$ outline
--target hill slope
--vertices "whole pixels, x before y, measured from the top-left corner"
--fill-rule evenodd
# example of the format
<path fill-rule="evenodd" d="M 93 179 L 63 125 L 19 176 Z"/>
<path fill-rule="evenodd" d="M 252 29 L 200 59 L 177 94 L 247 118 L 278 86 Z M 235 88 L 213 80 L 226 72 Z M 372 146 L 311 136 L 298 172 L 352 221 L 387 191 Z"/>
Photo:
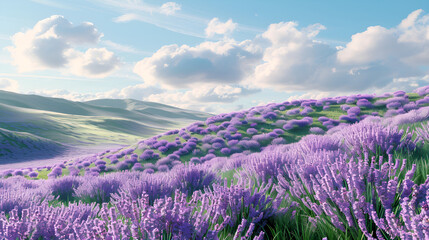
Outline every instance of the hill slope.
<path fill-rule="evenodd" d="M 62 99 L 45 97 L 34 95 L 26 95 L 8 92 L 0 90 L 0 128 L 12 132 L 28 133 L 35 137 L 48 140 L 69 146 L 80 147 L 99 145 L 109 145 L 116 144 L 127 145 L 146 137 L 188 124 L 197 120 L 203 120 L 210 116 L 209 114 L 181 109 L 161 104 L 131 100 L 113 100 L 105 99 L 86 102 L 75 102 Z M 8 158 L 13 160 L 13 150 L 9 145 L 3 144 L 2 148 L 9 153 Z M 0 159 L 4 159 L 7 155 L 1 155 Z M 36 154 L 37 147 L 33 146 Z"/>

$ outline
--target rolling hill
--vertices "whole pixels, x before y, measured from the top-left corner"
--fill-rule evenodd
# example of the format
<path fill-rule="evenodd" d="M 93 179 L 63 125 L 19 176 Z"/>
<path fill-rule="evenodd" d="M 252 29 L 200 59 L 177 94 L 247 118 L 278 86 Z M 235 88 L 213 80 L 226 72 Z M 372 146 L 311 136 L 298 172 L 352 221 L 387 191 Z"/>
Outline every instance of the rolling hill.
<path fill-rule="evenodd" d="M 15 158 L 37 159 L 43 156 L 53 157 L 62 154 L 60 149 L 75 148 L 81 148 L 97 146 L 127 145 L 135 142 L 140 139 L 144 138 L 200 120 L 204 120 L 211 115 L 199 112 L 181 109 L 161 104 L 128 99 L 122 100 L 103 99 L 86 102 L 75 102 L 63 99 L 20 94 L 0 90 L 0 127 L 3 138 L 1 144 L 2 154 L 0 154 L 0 163 L 13 162 Z M 38 153 L 38 144 L 45 144 L 48 142 L 60 147 L 51 151 L 45 150 L 43 154 Z M 21 142 L 22 151 L 14 148 L 16 142 Z M 32 142 L 27 146 L 23 145 Z M 12 136 L 7 138 L 4 136 Z"/>

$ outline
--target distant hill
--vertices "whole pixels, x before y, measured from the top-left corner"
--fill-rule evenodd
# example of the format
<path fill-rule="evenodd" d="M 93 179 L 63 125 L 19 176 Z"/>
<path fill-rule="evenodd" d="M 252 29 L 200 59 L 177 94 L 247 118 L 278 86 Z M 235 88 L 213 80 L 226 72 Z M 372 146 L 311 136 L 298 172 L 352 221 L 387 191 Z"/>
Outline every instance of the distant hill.
<path fill-rule="evenodd" d="M 92 106 L 114 108 L 135 112 L 160 118 L 165 118 L 170 120 L 175 119 L 183 119 L 181 120 L 194 119 L 204 120 L 211 115 L 205 113 L 189 110 L 182 109 L 163 104 L 158 103 L 141 101 L 130 99 L 100 99 L 84 102 Z"/>
<path fill-rule="evenodd" d="M 83 147 L 87 146 L 120 144 L 125 145 L 150 136 L 186 125 L 192 122 L 204 120 L 212 115 L 195 111 L 186 110 L 162 104 L 128 99 L 123 100 L 109 99 L 103 99 L 85 102 L 76 102 L 63 99 L 21 94 L 4 91 L 0 91 L 0 133 L 4 135 L 11 135 L 16 139 L 29 138 L 38 140 L 29 145 L 25 151 L 31 153 L 32 149 L 37 153 L 37 144 L 48 142 L 63 146 Z M 15 150 L 10 143 L 0 142 L 0 148 L 4 153 L 0 155 L 0 160 L 6 157 L 10 158 Z"/>

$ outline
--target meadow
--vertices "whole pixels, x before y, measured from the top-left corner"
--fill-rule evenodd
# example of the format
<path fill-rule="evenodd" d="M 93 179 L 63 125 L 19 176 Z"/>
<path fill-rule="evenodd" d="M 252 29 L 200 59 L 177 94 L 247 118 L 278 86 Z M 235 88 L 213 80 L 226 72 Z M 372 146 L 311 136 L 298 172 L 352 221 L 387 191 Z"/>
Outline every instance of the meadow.
<path fill-rule="evenodd" d="M 169 131 L 137 142 L 125 148 L 107 150 L 93 156 L 77 158 L 58 164 L 33 168 L 9 169 L 0 173 L 0 239 L 7 239 L 408 239 L 429 239 L 429 85 L 408 93 L 401 91 L 379 95 L 361 94 L 313 100 L 297 100 L 254 107 L 247 110 L 216 115 L 183 128 Z"/>

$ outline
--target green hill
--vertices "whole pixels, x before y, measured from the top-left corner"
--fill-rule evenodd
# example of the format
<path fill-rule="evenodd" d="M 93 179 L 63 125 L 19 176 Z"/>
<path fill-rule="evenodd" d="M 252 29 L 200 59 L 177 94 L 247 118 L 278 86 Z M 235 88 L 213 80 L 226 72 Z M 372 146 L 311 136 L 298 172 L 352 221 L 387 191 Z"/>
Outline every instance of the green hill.
<path fill-rule="evenodd" d="M 209 114 L 177 108 L 162 104 L 132 100 L 116 100 L 104 99 L 85 102 L 75 102 L 63 99 L 20 94 L 0 90 L 0 128 L 19 138 L 23 133 L 38 139 L 43 139 L 68 146 L 79 147 L 119 144 L 124 145 L 133 143 L 140 139 L 183 126 L 195 121 L 203 120 L 210 116 Z M 2 144 L 1 148 L 6 152 L 13 152 L 12 145 Z M 32 147 L 37 152 L 36 142 L 25 151 L 31 152 Z M 12 154 L 4 154 L 0 156 L 0 160 Z"/>

